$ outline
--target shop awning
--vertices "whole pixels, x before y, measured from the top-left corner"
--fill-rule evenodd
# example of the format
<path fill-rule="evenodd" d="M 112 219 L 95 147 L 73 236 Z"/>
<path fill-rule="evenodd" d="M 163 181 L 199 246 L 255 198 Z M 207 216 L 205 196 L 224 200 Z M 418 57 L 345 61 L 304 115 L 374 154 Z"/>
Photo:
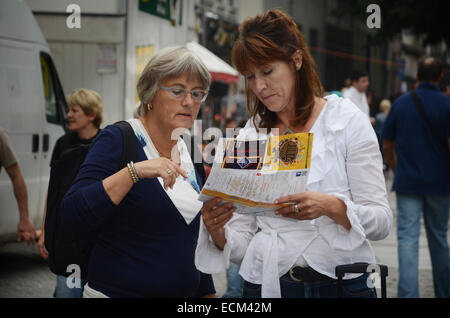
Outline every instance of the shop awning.
<path fill-rule="evenodd" d="M 193 41 L 187 43 L 186 46 L 189 50 L 197 54 L 204 63 L 208 69 L 211 75 L 213 81 L 224 82 L 228 84 L 234 83 L 237 84 L 239 80 L 238 77 L 239 75 L 237 71 L 232 67 L 213 53 L 201 45 Z"/>

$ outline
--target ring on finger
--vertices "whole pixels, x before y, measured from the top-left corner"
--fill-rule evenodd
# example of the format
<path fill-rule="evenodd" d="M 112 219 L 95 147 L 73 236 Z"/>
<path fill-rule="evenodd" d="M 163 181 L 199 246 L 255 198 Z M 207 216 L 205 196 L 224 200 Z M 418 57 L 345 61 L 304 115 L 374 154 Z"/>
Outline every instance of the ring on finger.
<path fill-rule="evenodd" d="M 214 223 L 217 224 L 217 218 L 214 218 Z"/>
<path fill-rule="evenodd" d="M 295 204 L 294 207 L 294 213 L 297 214 L 300 212 L 299 208 L 297 204 Z"/>
<path fill-rule="evenodd" d="M 171 169 L 167 169 L 167 173 L 170 175 L 172 172 L 172 170 Z"/>

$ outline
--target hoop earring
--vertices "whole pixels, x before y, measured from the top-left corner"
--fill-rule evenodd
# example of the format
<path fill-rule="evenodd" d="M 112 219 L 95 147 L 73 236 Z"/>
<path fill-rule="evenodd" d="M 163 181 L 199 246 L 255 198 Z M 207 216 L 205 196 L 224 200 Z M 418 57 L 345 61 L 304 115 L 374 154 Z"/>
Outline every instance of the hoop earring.
<path fill-rule="evenodd" d="M 149 104 L 147 104 L 147 107 L 148 111 L 152 110 L 153 108 L 154 107 Z"/>

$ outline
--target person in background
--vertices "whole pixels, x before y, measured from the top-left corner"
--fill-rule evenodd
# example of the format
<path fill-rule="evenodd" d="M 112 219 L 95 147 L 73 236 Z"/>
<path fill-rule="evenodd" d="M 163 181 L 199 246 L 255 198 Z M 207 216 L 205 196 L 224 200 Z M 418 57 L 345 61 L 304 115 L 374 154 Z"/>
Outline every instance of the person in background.
<path fill-rule="evenodd" d="M 211 142 L 211 140 L 202 139 L 202 148 L 201 146 L 202 153 L 203 165 L 205 170 L 206 178 L 208 178 L 209 174 L 210 174 L 214 157 L 214 155 L 209 153 L 208 152 L 209 147 L 207 150 L 206 148 Z"/>
<path fill-rule="evenodd" d="M 236 130 L 237 126 L 237 123 L 235 118 L 233 116 L 232 118 L 228 118 L 226 121 L 224 130 L 223 135 L 224 137 L 231 138 L 235 138 L 237 135 L 238 131 Z"/>
<path fill-rule="evenodd" d="M 241 24 L 239 38 L 235 43 L 232 53 L 233 63 L 246 80 L 248 107 L 252 116 L 237 138 L 245 140 L 260 138 L 264 139 L 290 131 L 297 133 L 314 133 L 311 164 L 306 192 L 279 197 L 274 200 L 274 204 L 288 204 L 275 211 L 277 217 L 236 214 L 232 202 L 223 203 L 219 197 L 206 201 L 202 209 L 202 221 L 195 258 L 195 264 L 199 270 L 209 273 L 219 273 L 225 271 L 231 261 L 240 265 L 239 274 L 244 278 L 243 297 L 294 297 L 298 298 L 319 297 L 337 297 L 338 292 L 335 266 L 356 262 L 375 263 L 375 254 L 368 240 L 382 240 L 389 234 L 392 224 L 392 215 L 387 198 L 385 182 L 382 170 L 382 160 L 376 136 L 367 116 L 360 111 L 350 100 L 332 95 L 323 98 L 323 88 L 304 37 L 291 17 L 281 10 L 273 9 L 262 14 L 248 18 Z M 367 285 L 368 273 L 344 278 L 345 297 L 376 297 L 375 290 Z"/>
<path fill-rule="evenodd" d="M 324 96 L 331 95 L 333 94 L 339 97 L 343 97 L 342 93 L 340 91 L 334 90 L 332 91 L 331 91 L 327 93 L 324 94 Z"/>
<path fill-rule="evenodd" d="M 19 213 L 19 220 L 17 228 L 17 240 L 27 242 L 28 245 L 34 245 L 37 237 L 36 231 L 32 221 L 29 216 L 28 203 L 28 196 L 26 184 L 21 172 L 19 164 L 15 153 L 11 145 L 8 137 L 4 130 L 0 127 L 0 172 L 3 165 L 13 185 L 13 190 L 15 198 L 17 202 Z M 3 213 L 7 213 L 10 211 L 3 211 Z"/>
<path fill-rule="evenodd" d="M 369 114 L 370 121 L 373 127 L 375 126 L 375 121 L 376 123 L 375 117 L 370 115 L 371 114 L 373 113 L 373 107 L 374 97 L 374 93 L 370 90 L 369 89 L 366 93 L 367 103 L 369 107 Z"/>
<path fill-rule="evenodd" d="M 380 112 L 377 113 L 375 117 L 375 129 L 376 133 L 379 138 L 380 142 L 380 146 L 381 144 L 381 137 L 384 125 L 384 124 L 389 113 L 391 108 L 391 103 L 389 99 L 383 99 L 380 103 Z"/>
<path fill-rule="evenodd" d="M 343 93 L 351 87 L 352 82 L 350 78 L 346 78 L 344 81 L 344 85 L 340 92 L 343 94 Z"/>
<path fill-rule="evenodd" d="M 447 84 L 442 91 L 446 96 L 450 98 L 450 84 Z"/>
<path fill-rule="evenodd" d="M 366 93 L 366 97 L 368 105 L 369 105 L 369 109 L 371 109 L 372 104 L 373 100 L 373 92 L 370 90 L 369 89 Z"/>
<path fill-rule="evenodd" d="M 398 297 L 419 297 L 418 281 L 420 221 L 423 213 L 425 227 L 431 259 L 435 293 L 436 297 L 450 298 L 450 258 L 447 238 L 450 204 L 450 99 L 439 91 L 438 84 L 444 74 L 442 64 L 435 58 L 426 58 L 419 61 L 417 77 L 419 84 L 414 93 L 422 104 L 424 116 L 422 116 L 413 98 L 413 93 L 407 93 L 395 100 L 384 125 L 382 136 L 385 159 L 395 174 L 392 189 L 396 194 L 398 215 L 397 220 L 398 253 L 399 265 Z M 431 128 L 426 125 L 426 119 L 430 122 Z"/>
<path fill-rule="evenodd" d="M 442 93 L 448 97 L 450 98 L 450 73 L 449 75 L 448 73 L 444 75 L 442 80 L 441 81 L 439 86 Z"/>
<path fill-rule="evenodd" d="M 380 148 L 383 158 L 383 170 L 384 172 L 388 171 L 389 167 L 386 162 L 382 145 L 382 133 L 384 125 L 385 122 L 391 108 L 391 104 L 390 100 L 386 99 L 383 99 L 380 103 L 380 112 L 376 114 L 375 119 L 375 123 L 374 128 L 379 142 Z"/>
<path fill-rule="evenodd" d="M 68 110 L 67 116 L 68 122 L 68 132 L 57 140 L 52 154 L 50 166 L 55 161 L 59 159 L 62 153 L 70 148 L 74 147 L 81 144 L 90 144 L 99 133 L 102 120 L 102 116 L 103 104 L 100 95 L 91 89 L 81 88 L 71 92 L 67 98 Z M 59 298 L 82 298 L 83 287 L 79 288 L 69 288 L 66 283 L 66 277 L 57 274 L 56 281 L 57 281 L 54 293 L 54 297 Z M 45 220 L 47 205 L 46 203 L 41 231 L 38 244 L 40 253 L 44 259 L 48 259 L 48 253 L 45 247 Z"/>
<path fill-rule="evenodd" d="M 370 110 L 366 94 L 368 90 L 370 82 L 369 83 L 369 78 L 368 74 L 363 72 L 355 71 L 352 75 L 351 79 L 352 83 L 351 87 L 343 93 L 344 98 L 348 98 L 365 114 L 370 118 Z"/>
<path fill-rule="evenodd" d="M 245 121 L 246 122 L 248 120 L 249 116 L 246 105 L 246 98 L 245 91 L 241 89 L 242 90 L 239 90 L 237 94 L 233 95 L 232 98 L 233 102 L 236 103 L 236 110 L 234 114 L 234 119 L 235 119 L 238 126 L 241 122 Z"/>

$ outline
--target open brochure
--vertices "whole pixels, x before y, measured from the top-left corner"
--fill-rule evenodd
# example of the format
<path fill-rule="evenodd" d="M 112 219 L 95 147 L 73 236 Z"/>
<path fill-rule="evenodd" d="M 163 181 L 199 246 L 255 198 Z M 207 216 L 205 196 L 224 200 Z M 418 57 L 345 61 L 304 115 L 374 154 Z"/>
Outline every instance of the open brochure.
<path fill-rule="evenodd" d="M 226 201 L 233 202 L 236 209 L 235 213 L 248 214 L 260 216 L 270 216 L 275 217 L 274 211 L 283 205 L 273 204 L 277 198 L 291 194 L 305 192 L 310 165 L 313 139 L 313 133 L 300 133 L 277 136 L 272 136 L 267 139 L 253 140 L 239 140 L 231 138 L 221 138 L 216 148 L 216 154 L 210 174 L 199 196 L 199 201 L 207 201 L 214 197 L 219 197 Z"/>

